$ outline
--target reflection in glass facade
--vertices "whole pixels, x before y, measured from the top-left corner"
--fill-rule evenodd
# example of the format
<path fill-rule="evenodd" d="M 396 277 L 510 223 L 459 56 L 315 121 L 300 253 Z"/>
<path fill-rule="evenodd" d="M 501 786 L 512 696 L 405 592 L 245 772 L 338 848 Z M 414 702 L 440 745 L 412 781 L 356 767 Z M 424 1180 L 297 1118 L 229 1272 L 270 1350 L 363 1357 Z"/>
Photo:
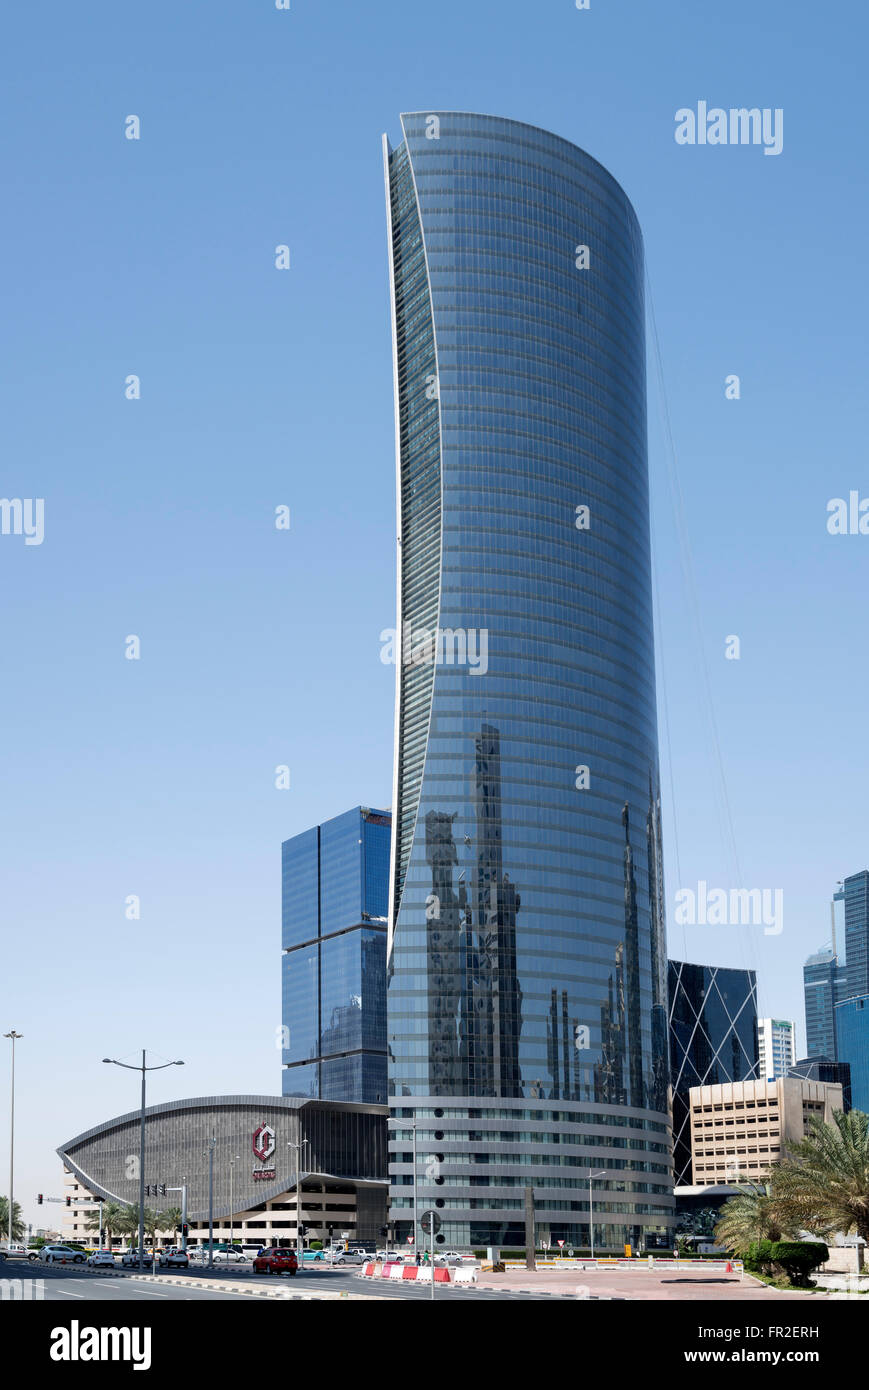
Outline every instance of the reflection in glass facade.
<path fill-rule="evenodd" d="M 412 1221 L 413 1181 L 407 1119 L 419 1119 L 419 1204 L 440 1209 L 446 1244 L 524 1241 L 524 1186 L 533 1186 L 538 1236 L 588 1243 L 588 1169 L 606 1171 L 595 1192 L 595 1241 L 616 1248 L 671 1225 L 666 985 L 647 480 L 642 242 L 637 220 L 623 191 L 594 159 L 565 141 L 530 126 L 481 115 L 424 113 L 402 116 L 403 143 L 385 151 L 397 406 L 400 658 L 398 668 L 388 1013 L 390 1101 L 397 1126 L 391 1145 L 392 1215 L 400 1224 Z"/>
<path fill-rule="evenodd" d="M 386 934 L 391 826 L 390 813 L 358 807 L 284 843 L 282 850 L 283 880 L 283 1095 L 347 1102 L 386 1103 Z"/>
<path fill-rule="evenodd" d="M 756 973 L 752 970 L 732 969 L 670 961 L 668 970 L 670 1013 L 670 1038 L 675 1182 L 677 1187 L 692 1184 L 692 1172 L 689 1094 L 691 1087 L 759 1079 Z"/>

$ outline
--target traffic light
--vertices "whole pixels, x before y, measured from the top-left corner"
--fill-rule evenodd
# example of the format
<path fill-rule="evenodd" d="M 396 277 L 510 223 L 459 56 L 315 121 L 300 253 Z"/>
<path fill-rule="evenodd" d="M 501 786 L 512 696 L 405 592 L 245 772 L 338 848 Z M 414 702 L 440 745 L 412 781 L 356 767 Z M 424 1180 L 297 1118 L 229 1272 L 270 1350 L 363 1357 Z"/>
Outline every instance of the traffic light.
<path fill-rule="evenodd" d="M 307 1233 L 307 1226 L 303 1223 L 299 1223 L 298 1228 L 298 1232 L 299 1236 L 303 1238 Z"/>
<path fill-rule="evenodd" d="M 186 1240 L 189 1234 L 189 1224 L 185 1222 L 181 1227 L 181 1231 L 182 1237 Z"/>
<path fill-rule="evenodd" d="M 71 1196 L 67 1195 L 65 1199 L 66 1204 L 67 1208 L 71 1206 Z"/>
<path fill-rule="evenodd" d="M 388 1226 L 384 1226 L 379 1227 L 379 1232 L 381 1237 L 385 1238 L 388 1236 L 389 1230 Z"/>
<path fill-rule="evenodd" d="M 43 1202 L 43 1195 L 41 1192 L 37 1197 L 37 1204 L 42 1206 Z"/>

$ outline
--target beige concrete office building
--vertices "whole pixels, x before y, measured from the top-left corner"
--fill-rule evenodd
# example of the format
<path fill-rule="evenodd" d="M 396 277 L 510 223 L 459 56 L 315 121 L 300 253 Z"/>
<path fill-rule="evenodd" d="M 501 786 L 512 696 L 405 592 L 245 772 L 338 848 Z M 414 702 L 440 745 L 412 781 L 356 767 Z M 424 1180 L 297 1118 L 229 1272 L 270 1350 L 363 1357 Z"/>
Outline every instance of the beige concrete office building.
<path fill-rule="evenodd" d="M 690 1088 L 690 1119 L 692 1162 L 694 1183 L 703 1185 L 760 1179 L 781 1156 L 783 1143 L 804 1138 L 813 1116 L 829 1122 L 834 1111 L 843 1109 L 842 1085 L 779 1076 L 776 1080 L 754 1080 Z"/>

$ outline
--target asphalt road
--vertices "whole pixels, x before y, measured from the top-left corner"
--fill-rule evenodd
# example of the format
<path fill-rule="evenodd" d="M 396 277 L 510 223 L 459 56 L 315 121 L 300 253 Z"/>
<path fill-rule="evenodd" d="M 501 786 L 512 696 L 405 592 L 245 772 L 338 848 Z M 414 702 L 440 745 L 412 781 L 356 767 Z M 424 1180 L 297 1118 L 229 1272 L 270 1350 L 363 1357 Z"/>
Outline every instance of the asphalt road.
<path fill-rule="evenodd" d="M 281 1303 L 279 1299 L 257 1296 L 281 1287 L 289 1294 L 311 1294 L 315 1299 L 321 1291 L 375 1294 L 379 1297 L 431 1301 L 431 1286 L 407 1282 L 362 1280 L 351 1270 L 321 1270 L 303 1269 L 295 1276 L 253 1276 L 249 1266 L 222 1267 L 204 1271 L 194 1266 L 188 1271 L 171 1270 L 170 1277 L 195 1280 L 194 1286 L 144 1280 L 131 1273 L 119 1278 L 103 1270 L 90 1271 L 72 1266 L 49 1266 L 22 1261 L 8 1261 L 3 1264 L 0 1279 L 21 1279 L 23 1285 L 40 1278 L 44 1283 L 44 1301 L 54 1301 L 74 1306 L 93 1301 L 123 1302 L 202 1301 L 229 1301 Z M 553 1295 L 503 1292 L 475 1287 L 436 1285 L 435 1300 L 457 1301 L 553 1300 Z M 250 1284 L 251 1293 L 195 1287 L 195 1283 L 210 1284 Z"/>

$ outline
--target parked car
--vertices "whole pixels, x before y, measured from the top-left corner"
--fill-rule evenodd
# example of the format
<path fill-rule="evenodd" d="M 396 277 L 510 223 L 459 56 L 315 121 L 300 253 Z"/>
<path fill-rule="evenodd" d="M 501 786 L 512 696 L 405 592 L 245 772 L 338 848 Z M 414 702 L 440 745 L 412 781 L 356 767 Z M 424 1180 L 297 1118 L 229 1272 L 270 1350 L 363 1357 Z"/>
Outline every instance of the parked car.
<path fill-rule="evenodd" d="M 406 1257 L 403 1253 L 393 1250 L 379 1250 L 373 1255 L 366 1258 L 386 1263 L 402 1264 L 406 1262 Z"/>
<path fill-rule="evenodd" d="M 39 1253 L 39 1257 L 41 1261 L 48 1264 L 59 1263 L 69 1263 L 84 1264 L 86 1257 L 84 1252 L 60 1244 L 44 1245 Z"/>
<path fill-rule="evenodd" d="M 173 1248 L 169 1248 L 160 1252 L 158 1262 L 161 1267 L 178 1267 L 185 1268 L 189 1267 L 189 1260 L 188 1253 L 184 1250 Z"/>
<path fill-rule="evenodd" d="M 214 1263 L 247 1263 L 249 1257 L 239 1248 L 214 1249 L 213 1259 Z"/>
<path fill-rule="evenodd" d="M 115 1260 L 112 1251 L 108 1250 L 98 1250 L 91 1254 L 87 1260 L 87 1264 L 92 1267 L 115 1267 Z"/>
<path fill-rule="evenodd" d="M 460 1252 L 454 1251 L 435 1252 L 435 1264 L 448 1265 L 454 1266 L 462 1264 L 464 1257 Z"/>
<path fill-rule="evenodd" d="M 256 1257 L 253 1262 L 254 1273 L 279 1274 L 287 1273 L 294 1276 L 298 1268 L 298 1260 L 295 1250 L 275 1247 Z"/>
<path fill-rule="evenodd" d="M 370 1262 L 374 1257 L 372 1253 L 364 1253 L 357 1250 L 336 1250 L 330 1253 L 329 1260 L 334 1265 L 344 1265 L 348 1264 L 359 1265 Z"/>
<path fill-rule="evenodd" d="M 306 1249 L 302 1251 L 303 1257 L 303 1261 L 310 1261 L 325 1262 L 326 1257 L 323 1249 Z"/>

